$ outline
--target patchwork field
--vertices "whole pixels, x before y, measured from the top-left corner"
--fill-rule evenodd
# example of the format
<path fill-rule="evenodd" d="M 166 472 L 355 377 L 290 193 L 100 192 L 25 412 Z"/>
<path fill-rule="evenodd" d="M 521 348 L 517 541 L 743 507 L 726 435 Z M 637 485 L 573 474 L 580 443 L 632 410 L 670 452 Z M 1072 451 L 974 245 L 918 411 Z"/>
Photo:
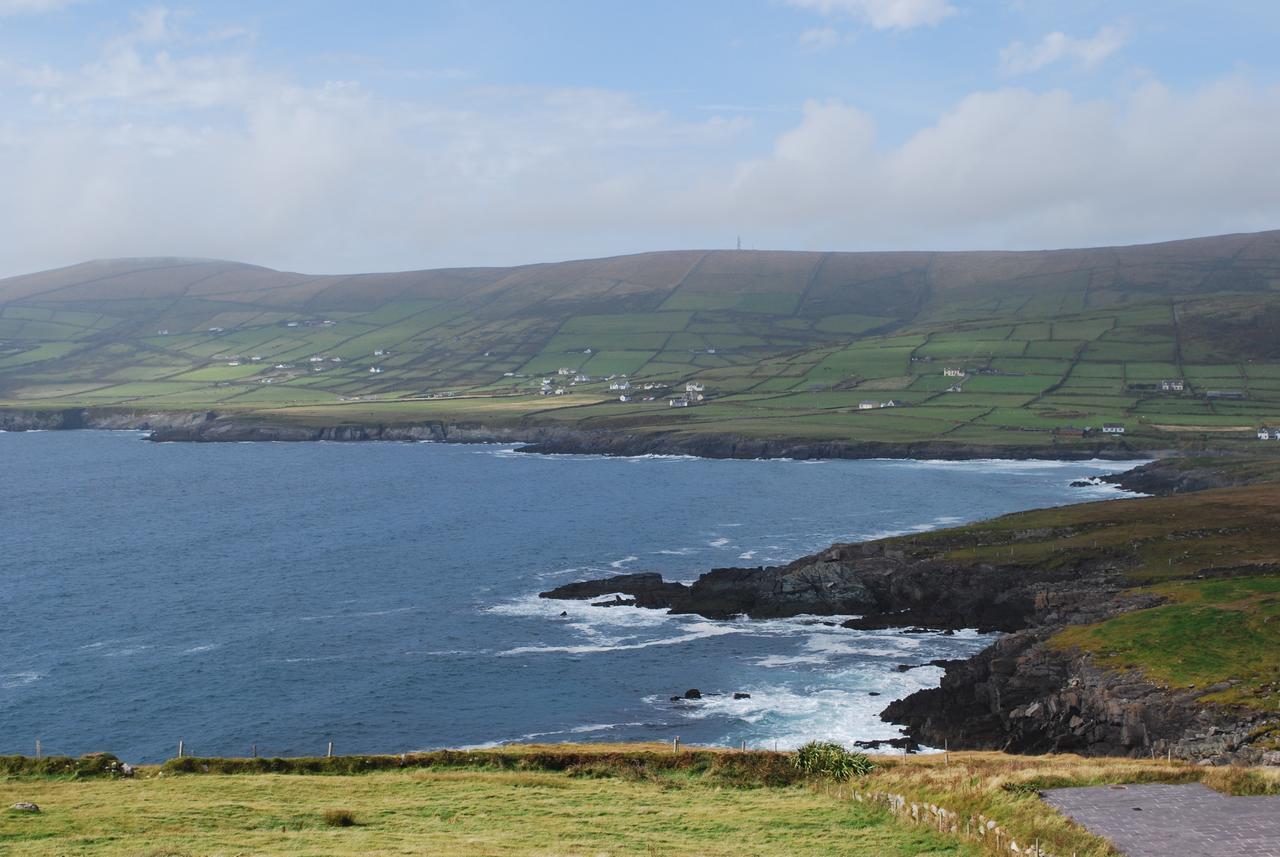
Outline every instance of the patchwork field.
<path fill-rule="evenodd" d="M 222 262 L 164 259 L 98 262 L 0 281 L 0 406 L 20 409 L 109 408 L 264 412 L 306 422 L 460 420 L 828 440 L 945 442 L 1067 449 L 1104 443 L 1153 448 L 1257 444 L 1257 429 L 1280 423 L 1280 232 L 1125 248 L 1024 253 L 897 253 L 675 252 L 525 267 L 314 277 Z M 668 405 L 691 381 L 705 386 L 705 398 L 678 409 Z"/>

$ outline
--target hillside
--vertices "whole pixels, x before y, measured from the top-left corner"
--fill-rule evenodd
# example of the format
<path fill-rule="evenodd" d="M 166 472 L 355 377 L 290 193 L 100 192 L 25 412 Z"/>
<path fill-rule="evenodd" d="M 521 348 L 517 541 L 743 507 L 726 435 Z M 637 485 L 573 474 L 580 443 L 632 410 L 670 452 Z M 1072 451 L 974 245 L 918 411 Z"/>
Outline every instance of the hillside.
<path fill-rule="evenodd" d="M 13 410 L 118 409 L 149 412 L 205 410 L 301 425 L 464 423 L 511 427 L 561 426 L 667 437 L 732 434 L 744 438 L 1078 449 L 1254 444 L 1257 428 L 1280 419 L 1280 231 L 1129 247 L 1027 252 L 926 253 L 672 252 L 506 268 L 478 268 L 346 276 L 309 276 L 229 262 L 182 259 L 111 260 L 0 280 L 0 406 Z M 689 382 L 702 384 L 706 399 L 673 409 Z M 1096 431 L 1106 422 L 1125 426 L 1123 437 Z M 633 389 L 612 391 L 609 384 L 626 375 Z"/>

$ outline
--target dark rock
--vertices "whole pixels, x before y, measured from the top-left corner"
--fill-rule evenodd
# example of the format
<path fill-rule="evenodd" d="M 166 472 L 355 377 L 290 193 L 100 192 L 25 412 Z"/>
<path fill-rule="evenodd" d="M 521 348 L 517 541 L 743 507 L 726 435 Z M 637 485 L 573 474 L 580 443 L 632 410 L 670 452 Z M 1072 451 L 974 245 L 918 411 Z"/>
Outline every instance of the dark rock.
<path fill-rule="evenodd" d="M 751 694 L 744 692 L 735 692 L 733 695 L 733 699 L 738 700 L 743 699 L 747 699 L 751 698 Z"/>
<path fill-rule="evenodd" d="M 682 698 L 689 700 L 696 700 L 702 698 L 702 693 L 696 688 L 687 689 Z"/>
<path fill-rule="evenodd" d="M 567 584 L 539 594 L 541 598 L 564 600 L 585 600 L 608 595 L 616 596 L 610 601 L 596 602 L 594 606 L 634 606 L 652 608 L 662 608 L 671 607 L 675 599 L 683 597 L 689 589 L 683 584 L 666 582 L 659 573 L 643 572 Z M 618 593 L 631 596 L 629 600 L 622 599 Z"/>
<path fill-rule="evenodd" d="M 868 696 L 875 697 L 881 696 L 881 692 L 870 691 L 872 692 L 868 692 Z"/>

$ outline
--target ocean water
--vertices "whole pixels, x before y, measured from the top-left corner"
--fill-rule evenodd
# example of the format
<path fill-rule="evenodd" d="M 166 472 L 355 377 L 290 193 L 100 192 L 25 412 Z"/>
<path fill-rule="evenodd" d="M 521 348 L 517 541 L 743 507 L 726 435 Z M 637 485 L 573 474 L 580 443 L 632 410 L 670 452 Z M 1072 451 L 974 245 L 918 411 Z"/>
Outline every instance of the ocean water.
<path fill-rule="evenodd" d="M 127 760 L 149 763 L 173 755 L 180 738 L 194 755 L 299 754 L 383 752 L 532 740 L 672 740 L 690 743 L 791 747 L 818 737 L 847 742 L 898 735 L 876 715 L 892 699 L 937 683 L 942 671 L 930 667 L 898 673 L 896 665 L 972 654 L 990 641 L 971 632 L 948 636 L 846 630 L 830 617 L 720 622 L 653 611 L 541 600 L 535 593 L 572 580 L 646 569 L 688 581 L 712 567 L 782 563 L 835 542 L 922 530 L 1027 508 L 1117 496 L 1111 487 L 1069 488 L 1070 481 L 1127 467 L 1105 462 L 708 461 L 679 457 L 532 456 L 502 446 L 417 444 L 151 444 L 132 432 L 0 433 L 0 753 L 30 753 L 39 738 L 46 753 L 114 752 Z M 699 703 L 669 701 L 693 686 L 708 695 Z"/>

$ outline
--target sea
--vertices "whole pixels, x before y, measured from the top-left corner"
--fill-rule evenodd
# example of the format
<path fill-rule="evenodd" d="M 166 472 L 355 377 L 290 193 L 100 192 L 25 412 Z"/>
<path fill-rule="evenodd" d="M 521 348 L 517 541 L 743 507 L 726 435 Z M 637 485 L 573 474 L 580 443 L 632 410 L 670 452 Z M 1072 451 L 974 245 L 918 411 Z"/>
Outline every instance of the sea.
<path fill-rule="evenodd" d="M 538 592 L 572 581 L 646 570 L 687 582 L 715 567 L 781 564 L 836 542 L 918 532 L 1024 509 L 1123 496 L 1111 486 L 1070 487 L 1070 482 L 1124 469 L 1141 462 L 704 460 L 680 456 L 615 457 L 525 454 L 510 446 L 421 443 L 150 443 L 139 432 L 0 432 L 0 754 L 107 752 L 145 764 L 185 752 L 201 755 L 301 755 L 381 753 L 526 742 L 679 740 L 688 744 L 791 748 L 816 738 L 844 743 L 898 737 L 900 731 L 877 716 L 890 701 L 939 682 L 939 667 L 897 668 L 974 654 L 994 639 L 971 630 L 949 635 L 842 629 L 839 617 L 718 621 L 651 610 L 539 599 Z M 702 699 L 672 701 L 694 687 Z"/>

